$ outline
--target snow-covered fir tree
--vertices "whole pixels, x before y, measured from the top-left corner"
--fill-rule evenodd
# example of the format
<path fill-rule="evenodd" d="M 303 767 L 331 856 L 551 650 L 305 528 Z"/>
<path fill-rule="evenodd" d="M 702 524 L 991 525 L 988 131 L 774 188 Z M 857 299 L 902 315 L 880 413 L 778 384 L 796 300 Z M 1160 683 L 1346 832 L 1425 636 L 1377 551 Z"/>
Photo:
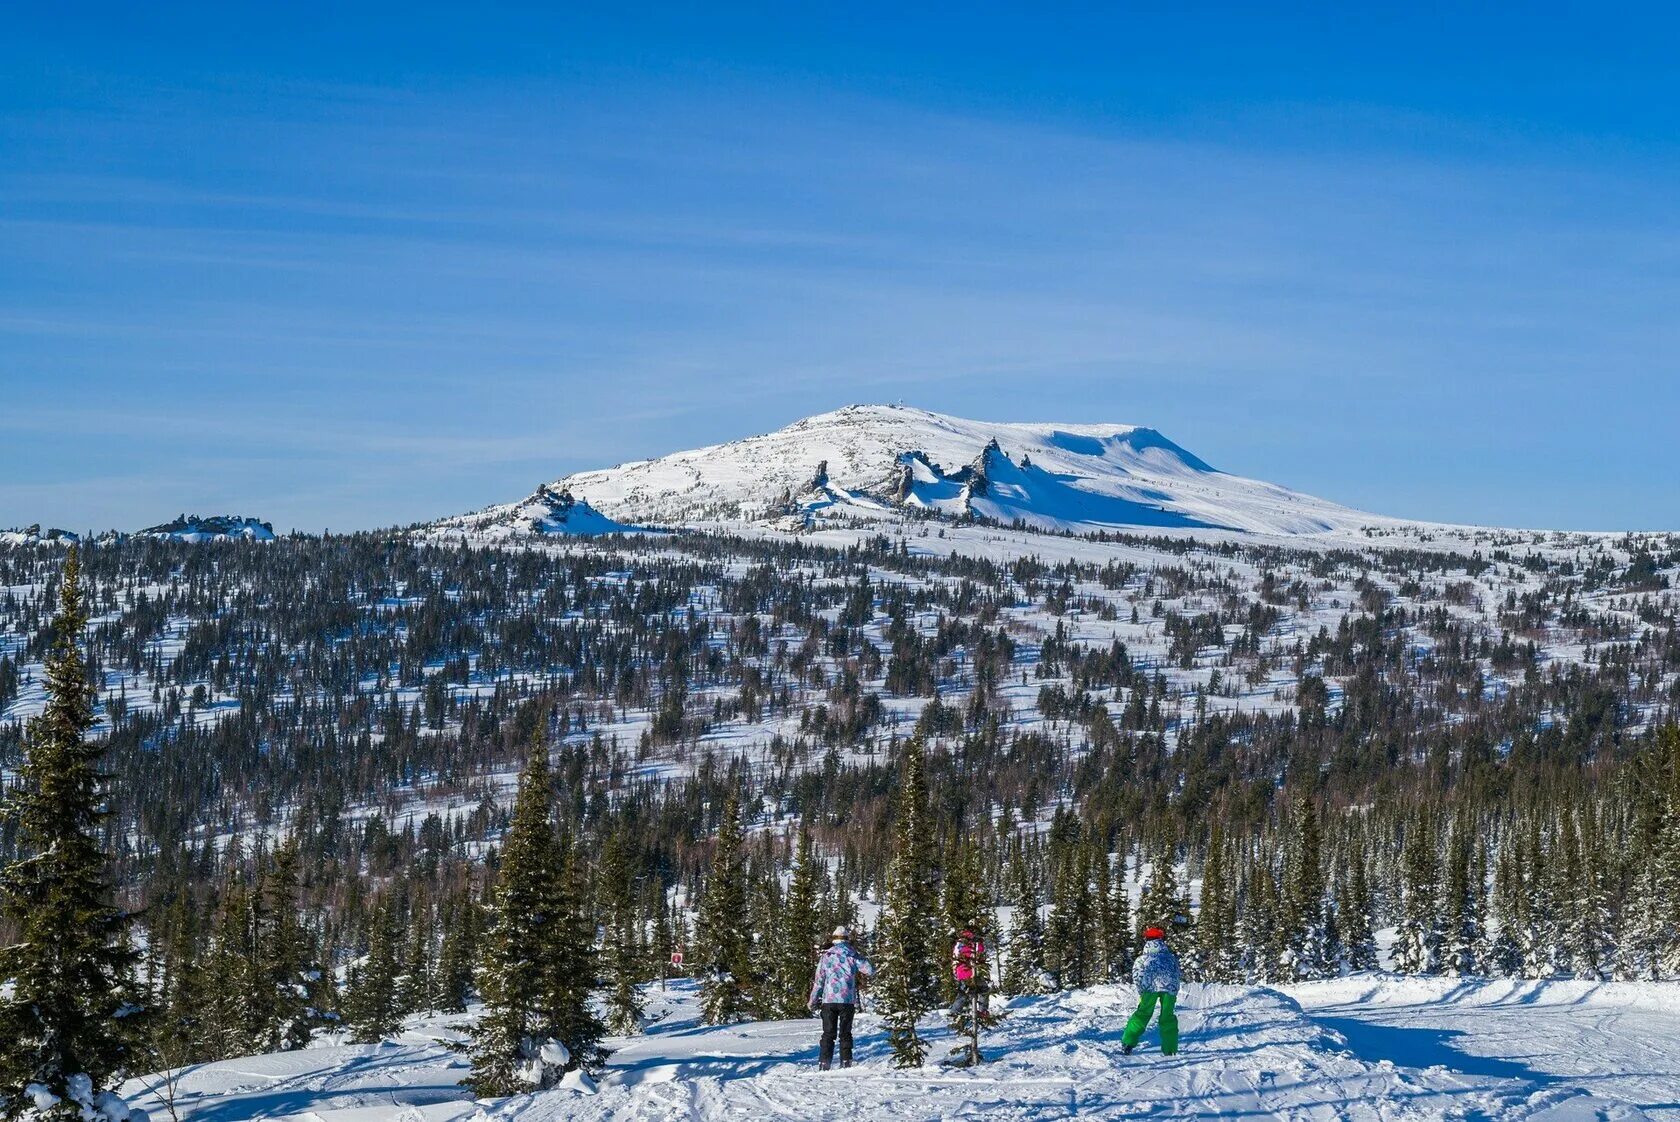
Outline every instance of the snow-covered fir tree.
<path fill-rule="evenodd" d="M 747 877 L 738 798 L 732 791 L 723 807 L 713 850 L 710 872 L 701 897 L 697 934 L 704 964 L 701 987 L 701 1008 L 704 1024 L 723 1024 L 742 1019 L 749 1014 L 752 979 L 752 931 L 749 923 Z"/>
<path fill-rule="evenodd" d="M 622 837 L 615 833 L 609 837 L 603 847 L 598 876 L 601 916 L 601 971 L 606 981 L 605 1026 L 611 1034 L 623 1036 L 639 1032 L 642 1024 L 643 1002 L 637 986 L 641 961 L 638 951 L 638 920 L 635 908 L 634 888 Z"/>
<path fill-rule="evenodd" d="M 939 988 L 933 936 L 938 915 L 932 845 L 927 820 L 923 748 L 920 738 L 912 735 L 902 746 L 898 762 L 894 849 L 886 877 L 886 892 L 878 928 L 878 1010 L 892 1048 L 896 1067 L 919 1067 L 925 1060 L 927 1045 L 917 1029 L 922 1016 L 937 1006 Z"/>
<path fill-rule="evenodd" d="M 26 1088 L 39 1087 L 35 1109 L 48 1118 L 81 1119 L 135 1063 L 141 1010 L 132 1003 L 135 953 L 125 935 L 132 919 L 115 901 L 100 833 L 109 812 L 103 745 L 88 738 L 95 724 L 96 697 L 80 645 L 88 618 L 83 598 L 79 549 L 71 546 L 59 576 L 57 613 L 52 622 L 52 642 L 45 661 L 46 708 L 28 726 L 24 753 L 6 810 L 16 831 L 17 858 L 0 873 L 0 914 L 16 935 L 0 952 L 0 1052 L 0 1110 L 12 1116 L 24 1109 Z"/>
<path fill-rule="evenodd" d="M 600 1026 L 586 1006 L 592 975 L 577 976 L 576 967 L 587 949 L 566 945 L 579 936 L 574 917 L 566 913 L 578 905 L 567 883 L 566 856 L 553 823 L 552 781 L 546 745 L 534 739 L 521 778 L 480 943 L 476 984 L 485 1008 L 471 1032 L 472 1071 L 466 1082 L 479 1096 L 499 1096 L 549 1087 L 572 1067 L 596 1065 L 605 1057 L 599 1046 Z"/>
<path fill-rule="evenodd" d="M 1002 987 L 1004 992 L 1012 995 L 1041 993 L 1046 968 L 1044 927 L 1040 909 L 1042 900 L 1037 872 L 1024 844 L 1016 843 L 1008 870 L 1014 908 L 1008 942 L 1004 950 Z"/>

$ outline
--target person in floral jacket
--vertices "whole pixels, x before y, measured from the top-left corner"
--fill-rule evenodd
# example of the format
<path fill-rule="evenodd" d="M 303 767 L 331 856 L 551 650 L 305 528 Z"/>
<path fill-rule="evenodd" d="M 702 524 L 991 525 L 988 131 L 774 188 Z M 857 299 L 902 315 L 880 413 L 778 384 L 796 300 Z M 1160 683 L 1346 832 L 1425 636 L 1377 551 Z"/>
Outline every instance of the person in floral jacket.
<path fill-rule="evenodd" d="M 842 925 L 834 930 L 830 946 L 819 956 L 808 1007 L 822 1016 L 822 1034 L 819 1055 L 819 1070 L 830 1070 L 834 1056 L 835 1044 L 838 1039 L 841 1067 L 849 1067 L 852 1062 L 853 1045 L 852 1024 L 857 1005 L 860 981 L 874 976 L 873 966 L 850 945 L 850 930 Z"/>

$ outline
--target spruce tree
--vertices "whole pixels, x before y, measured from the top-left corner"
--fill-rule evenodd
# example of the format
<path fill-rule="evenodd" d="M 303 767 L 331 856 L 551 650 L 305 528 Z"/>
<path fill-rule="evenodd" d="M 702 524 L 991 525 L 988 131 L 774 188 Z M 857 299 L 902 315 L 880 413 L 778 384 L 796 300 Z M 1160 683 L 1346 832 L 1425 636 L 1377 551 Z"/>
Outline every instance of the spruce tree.
<path fill-rule="evenodd" d="M 350 1040 L 361 1043 L 376 1043 L 393 1037 L 401 1029 L 402 1013 L 399 997 L 398 917 L 394 891 L 388 893 L 370 918 L 368 953 L 349 973 L 348 986 L 345 997 L 346 1019 L 351 1030 Z"/>
<path fill-rule="evenodd" d="M 244 1056 L 268 1050 L 273 1027 L 268 1012 L 271 996 L 263 970 L 258 922 L 252 903 L 252 893 L 244 884 L 232 880 L 222 894 L 204 980 L 205 1026 L 204 1039 L 210 1054 L 217 1058 Z"/>
<path fill-rule="evenodd" d="M 437 974 L 438 1003 L 440 1011 L 455 1013 L 464 1012 L 473 992 L 473 959 L 478 943 L 478 911 L 466 892 L 456 894 L 446 907 Z"/>
<path fill-rule="evenodd" d="M 96 697 L 80 647 L 87 620 L 80 584 L 80 553 L 72 546 L 60 574 L 58 611 L 52 623 L 53 639 L 45 660 L 46 707 L 28 725 L 24 753 L 6 810 L 15 833 L 17 858 L 0 873 L 0 912 L 16 939 L 0 951 L 0 1022 L 0 1106 L 8 1115 L 22 1108 L 24 1087 L 37 1084 L 61 1101 L 48 1114 L 65 1118 L 80 1116 L 69 1080 L 87 1075 L 95 1097 L 105 1092 L 132 1067 L 139 1021 L 126 993 L 136 955 L 124 936 L 132 918 L 115 904 L 108 857 L 99 838 L 108 812 L 108 777 L 100 768 L 104 747 L 88 738 L 95 724 Z"/>
<path fill-rule="evenodd" d="M 743 836 L 737 795 L 732 792 L 725 802 L 700 909 L 698 935 L 708 966 L 699 991 L 703 1024 L 729 1024 L 748 1015 L 752 968 L 751 958 L 752 938 L 748 921 L 747 876 L 742 850 Z"/>
<path fill-rule="evenodd" d="M 523 770 L 481 939 L 476 982 L 485 1010 L 471 1032 L 472 1071 L 464 1082 L 480 1097 L 503 1096 L 552 1086 L 566 1070 L 600 1061 L 598 1034 L 591 1040 L 588 1010 L 569 1009 L 580 984 L 591 984 L 594 978 L 567 979 L 577 963 L 575 901 L 570 898 L 566 857 L 553 822 L 553 796 L 547 748 L 535 738 Z M 568 1021 L 578 1035 L 565 1040 Z"/>
<path fill-rule="evenodd" d="M 644 1006 L 638 989 L 640 960 L 638 955 L 634 887 L 622 837 L 615 833 L 609 836 L 603 848 L 599 874 L 603 918 L 601 967 L 608 987 L 605 1009 L 605 1027 L 611 1033 L 622 1036 L 640 1032 Z"/>
<path fill-rule="evenodd" d="M 1134 958 L 1130 903 L 1126 875 L 1126 862 L 1123 852 L 1115 868 L 1109 869 L 1106 855 L 1101 855 L 1102 869 L 1107 875 L 1107 889 L 1100 901 L 1103 955 L 1101 977 L 1109 982 L 1129 978 Z"/>
<path fill-rule="evenodd" d="M 1526 923 L 1526 904 L 1521 873 L 1517 862 L 1517 847 L 1508 835 L 1499 847 L 1495 856 L 1492 901 L 1493 924 L 1486 937 L 1482 960 L 1483 968 L 1491 975 L 1499 977 L 1520 977 L 1523 967 L 1520 934 Z"/>
<path fill-rule="evenodd" d="M 778 1017 L 795 1018 L 808 1016 L 807 1000 L 814 967 L 814 958 L 823 928 L 822 904 L 826 869 L 815 853 L 813 838 L 808 830 L 802 828 L 797 839 L 793 866 L 780 924 L 774 928 L 779 944 L 775 974 L 775 988 L 779 998 Z"/>
<path fill-rule="evenodd" d="M 1321 839 L 1316 809 L 1308 798 L 1300 797 L 1294 804 L 1289 821 L 1290 827 L 1286 852 L 1282 907 L 1284 948 L 1279 973 L 1284 980 L 1297 981 L 1325 977 L 1328 973 L 1324 904 L 1325 886 L 1321 850 Z"/>
<path fill-rule="evenodd" d="M 1362 830 L 1356 829 L 1351 835 L 1346 859 L 1347 865 L 1343 893 L 1338 905 L 1338 928 L 1348 968 L 1353 971 L 1371 971 L 1378 968 L 1378 952 L 1374 932 L 1374 908 L 1368 870 L 1368 859 Z"/>
<path fill-rule="evenodd" d="M 1204 869 L 1197 937 L 1202 977 L 1209 982 L 1232 983 L 1240 981 L 1240 965 L 1237 942 L 1235 903 L 1229 870 L 1230 858 L 1225 844 L 1223 826 L 1217 820 L 1212 829 Z"/>
<path fill-rule="evenodd" d="M 1478 972 L 1477 953 L 1482 941 L 1480 918 L 1482 886 L 1475 883 L 1476 864 L 1470 820 L 1461 816 L 1455 823 L 1447 845 L 1441 912 L 1445 925 L 1443 956 L 1444 973 L 1453 977 L 1471 976 Z"/>
<path fill-rule="evenodd" d="M 1137 914 L 1137 929 L 1134 936 L 1141 942 L 1143 931 L 1150 927 L 1159 927 L 1170 934 L 1176 930 L 1180 914 L 1180 894 L 1174 853 L 1172 846 L 1161 846 L 1151 864 L 1150 876 L 1141 894 Z"/>
<path fill-rule="evenodd" d="M 926 1058 L 926 1044 L 917 1032 L 920 1018 L 935 1006 L 938 990 L 930 936 L 937 919 L 931 844 L 927 830 L 923 750 L 919 737 L 912 736 L 904 745 L 900 756 L 894 853 L 887 872 L 885 901 L 877 931 L 882 947 L 878 1006 L 898 1067 L 920 1066 Z"/>
<path fill-rule="evenodd" d="M 323 969 L 313 958 L 310 938 L 299 919 L 300 887 L 298 870 L 299 850 L 295 839 L 275 850 L 263 886 L 263 913 L 266 923 L 262 936 L 262 968 L 272 1003 L 268 1050 L 296 1050 L 308 1045 L 314 1029 L 325 1023 L 326 1002 Z"/>
<path fill-rule="evenodd" d="M 1402 851 L 1403 883 L 1402 913 L 1393 952 L 1394 968 L 1401 973 L 1430 974 L 1439 973 L 1442 941 L 1436 871 L 1437 865 L 1432 823 L 1426 811 L 1420 809 L 1414 815 L 1405 833 Z"/>
<path fill-rule="evenodd" d="M 1667 978 L 1680 977 L 1680 725 L 1671 723 L 1659 731 L 1655 744 L 1661 766 L 1662 812 L 1657 828 L 1660 839 L 1656 851 L 1650 858 L 1658 867 L 1656 875 L 1659 900 L 1655 906 L 1663 917 L 1664 935 L 1657 940 L 1656 958 L 1661 976 Z"/>
<path fill-rule="evenodd" d="M 1043 987 L 1042 979 L 1045 972 L 1045 931 L 1040 911 L 1041 899 L 1038 877 L 1024 846 L 1016 849 L 1011 863 L 1010 876 L 1014 905 L 1009 942 L 1005 950 L 1002 986 L 1004 992 L 1013 995 L 1039 993 Z"/>

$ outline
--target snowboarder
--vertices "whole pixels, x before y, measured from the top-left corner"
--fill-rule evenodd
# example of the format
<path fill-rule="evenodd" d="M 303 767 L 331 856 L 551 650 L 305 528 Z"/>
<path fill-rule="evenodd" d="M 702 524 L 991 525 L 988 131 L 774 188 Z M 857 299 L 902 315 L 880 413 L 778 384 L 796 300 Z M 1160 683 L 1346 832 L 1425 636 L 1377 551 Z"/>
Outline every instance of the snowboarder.
<path fill-rule="evenodd" d="M 860 980 L 874 977 L 874 968 L 850 946 L 850 929 L 843 925 L 833 931 L 830 945 L 819 957 L 808 1005 L 811 1011 L 821 1013 L 822 1033 L 819 1056 L 819 1069 L 825 1071 L 831 1068 L 837 1039 L 839 1043 L 841 1068 L 851 1067 L 853 1048 L 852 1025 L 858 999 Z"/>
<path fill-rule="evenodd" d="M 984 961 L 985 944 L 971 928 L 963 928 L 952 949 L 952 969 L 957 991 L 957 999 L 950 1010 L 953 1016 L 960 1014 L 972 1004 L 982 1018 L 988 1011 L 987 994 L 983 979 L 979 977 L 978 971 Z"/>
<path fill-rule="evenodd" d="M 1130 1055 L 1146 1029 L 1158 1002 L 1160 1006 L 1159 1031 L 1163 1055 L 1176 1055 L 1178 1043 L 1178 1025 L 1175 1010 L 1176 999 L 1180 988 L 1180 970 L 1177 958 L 1165 943 L 1165 932 L 1159 927 L 1151 926 L 1145 930 L 1145 947 L 1134 965 L 1133 980 L 1140 993 L 1139 1005 L 1125 1026 L 1121 1040 L 1123 1053 Z"/>

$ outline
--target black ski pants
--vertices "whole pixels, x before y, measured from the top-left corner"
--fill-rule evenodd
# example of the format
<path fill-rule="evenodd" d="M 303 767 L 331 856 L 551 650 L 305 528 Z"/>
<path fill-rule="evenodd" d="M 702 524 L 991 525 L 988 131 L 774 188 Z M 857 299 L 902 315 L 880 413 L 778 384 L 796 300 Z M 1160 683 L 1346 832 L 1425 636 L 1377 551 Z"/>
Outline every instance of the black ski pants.
<path fill-rule="evenodd" d="M 820 1006 L 822 1029 L 819 1059 L 820 1065 L 826 1068 L 832 1064 L 837 1038 L 839 1043 L 840 1061 L 843 1065 L 852 1063 L 853 1049 L 852 1025 L 856 1006 L 850 1003 L 825 1003 Z"/>

